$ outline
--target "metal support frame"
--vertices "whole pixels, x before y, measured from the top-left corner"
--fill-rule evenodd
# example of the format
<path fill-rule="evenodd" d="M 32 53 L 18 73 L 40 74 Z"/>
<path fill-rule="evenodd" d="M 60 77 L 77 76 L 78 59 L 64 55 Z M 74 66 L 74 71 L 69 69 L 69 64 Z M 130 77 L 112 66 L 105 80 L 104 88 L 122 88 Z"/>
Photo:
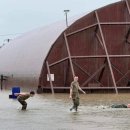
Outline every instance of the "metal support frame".
<path fill-rule="evenodd" d="M 103 50 L 104 48 L 102 41 L 97 33 L 98 29 L 98 24 L 95 30 L 95 34 L 98 41 L 102 47 Z"/>
<path fill-rule="evenodd" d="M 128 40 L 130 33 L 130 28 L 129 28 L 125 37 L 126 38 L 125 41 L 126 43 L 130 44 L 130 40 L 129 42 Z"/>
<path fill-rule="evenodd" d="M 103 49 L 104 49 L 103 43 L 102 42 L 98 34 L 96 32 L 96 36 Z"/>
<path fill-rule="evenodd" d="M 69 57 L 65 57 L 67 58 L 64 58 L 51 64 L 48 66 L 51 67 L 55 65 L 65 61 L 66 59 L 67 61 Z"/>
<path fill-rule="evenodd" d="M 90 90 L 95 89 L 100 90 L 98 89 L 103 90 L 101 89 L 109 90 L 107 89 L 111 90 L 110 89 L 112 90 L 116 88 L 114 87 L 80 87 L 85 90 L 89 90 L 92 89 Z M 54 87 L 54 89 L 62 89 L 69 90 L 71 88 L 67 87 L 59 86 L 61 87 Z M 130 87 L 116 87 L 119 89 L 126 89 L 126 90 L 130 89 Z M 43 89 L 51 89 L 48 87 L 43 87 Z"/>
<path fill-rule="evenodd" d="M 105 66 L 101 71 L 101 72 L 98 79 L 99 83 L 101 81 L 105 68 Z M 104 64 L 105 64 L 107 60 L 105 57 Z"/>
<path fill-rule="evenodd" d="M 53 84 L 51 78 L 49 65 L 47 60 L 46 63 L 48 74 L 51 87 L 52 94 L 54 94 Z"/>
<path fill-rule="evenodd" d="M 75 76 L 75 74 L 72 62 L 70 51 L 67 38 L 66 35 L 65 31 L 64 34 L 65 42 L 68 54 L 70 64 L 73 77 Z"/>
<path fill-rule="evenodd" d="M 127 80 L 129 80 L 129 78 L 125 76 L 129 73 L 130 70 L 125 74 L 122 73 L 116 66 L 112 64 L 112 67 L 119 73 L 123 76 L 123 77 L 119 79 L 116 83 L 116 84 L 121 80 L 124 78 Z"/>
<path fill-rule="evenodd" d="M 114 75 L 111 64 L 109 57 L 109 56 L 106 45 L 103 33 L 100 23 L 97 11 L 95 11 L 96 18 L 98 23 L 99 29 L 101 36 L 104 47 L 107 58 L 108 63 L 111 74 L 112 78 L 113 84 L 115 88 L 116 93 L 118 94 L 118 92 L 116 84 Z"/>
<path fill-rule="evenodd" d="M 130 22 L 100 22 L 100 25 L 130 25 Z"/>
<path fill-rule="evenodd" d="M 78 59 L 89 58 L 107 58 L 107 56 L 105 55 L 92 55 L 88 56 L 71 56 L 72 59 L 77 59 L 80 58 Z M 109 55 L 109 58 L 130 58 L 130 55 Z"/>
<path fill-rule="evenodd" d="M 130 7 L 127 0 L 125 0 L 128 11 L 128 12 L 130 16 Z"/>
<path fill-rule="evenodd" d="M 116 83 L 120 82 L 123 78 L 124 78 L 129 81 L 129 80 L 126 76 L 129 72 L 129 71 L 121 77 Z"/>
<path fill-rule="evenodd" d="M 130 27 L 126 35 L 126 42 L 130 44 L 130 41 L 129 43 L 128 39 L 130 32 Z M 130 14 L 130 7 L 127 0 L 125 0 L 126 5 L 128 10 L 129 16 Z"/>
<path fill-rule="evenodd" d="M 91 75 L 80 66 L 75 62 L 73 62 L 76 67 L 79 68 L 79 69 L 90 77 Z M 98 83 L 100 83 L 100 84 L 103 88 L 103 84 L 97 80 L 96 79 L 92 79 Z"/>
<path fill-rule="evenodd" d="M 80 32 L 84 31 L 93 27 L 97 26 L 97 23 L 93 24 L 89 26 L 83 28 L 70 33 L 66 34 L 67 37 Z"/>
<path fill-rule="evenodd" d="M 99 69 L 86 80 L 81 86 L 84 86 L 86 84 L 96 76 L 105 66 L 105 64 L 103 64 Z"/>
<path fill-rule="evenodd" d="M 64 85 L 66 88 L 66 83 L 69 70 L 69 61 L 67 59 L 67 66 L 65 72 L 66 70 L 65 75 L 64 81 Z"/>
<path fill-rule="evenodd" d="M 96 24 L 93 24 L 83 28 L 70 33 L 66 34 L 67 37 L 75 34 L 86 30 L 94 27 L 98 25 L 98 23 L 94 23 Z M 130 22 L 100 22 L 100 25 L 130 25 Z"/>
<path fill-rule="evenodd" d="M 108 56 L 104 55 L 92 55 L 90 56 L 70 56 L 72 60 L 73 59 L 77 59 L 90 58 L 105 58 Z M 51 64 L 49 64 L 49 67 L 52 67 L 53 66 L 61 63 L 64 62 L 64 61 L 69 59 L 69 57 L 65 57 L 67 58 L 64 58 L 55 62 Z M 110 58 L 130 58 L 130 55 L 109 55 Z"/>

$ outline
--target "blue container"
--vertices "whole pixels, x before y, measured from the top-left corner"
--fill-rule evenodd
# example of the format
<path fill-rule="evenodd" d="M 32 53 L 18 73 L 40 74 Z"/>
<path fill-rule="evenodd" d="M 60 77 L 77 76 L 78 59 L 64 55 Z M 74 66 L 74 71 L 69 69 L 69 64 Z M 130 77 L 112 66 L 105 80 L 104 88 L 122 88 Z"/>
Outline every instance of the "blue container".
<path fill-rule="evenodd" d="M 12 95 L 14 95 L 14 93 L 20 93 L 20 87 L 13 87 L 12 90 Z"/>
<path fill-rule="evenodd" d="M 16 99 L 18 97 L 13 94 L 17 93 L 20 93 L 20 87 L 13 87 L 12 90 L 12 95 L 9 95 L 9 98 Z"/>

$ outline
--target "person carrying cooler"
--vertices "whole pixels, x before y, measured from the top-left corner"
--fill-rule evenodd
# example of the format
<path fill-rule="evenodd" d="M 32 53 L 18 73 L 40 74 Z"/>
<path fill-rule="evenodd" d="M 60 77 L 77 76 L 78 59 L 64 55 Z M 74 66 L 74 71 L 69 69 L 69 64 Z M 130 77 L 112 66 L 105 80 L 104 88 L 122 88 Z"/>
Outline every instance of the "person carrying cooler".
<path fill-rule="evenodd" d="M 36 92 L 32 91 L 29 93 L 15 93 L 16 97 L 17 95 L 17 99 L 22 105 L 22 109 L 20 110 L 26 110 L 27 106 L 27 102 L 24 100 L 28 100 L 27 99 L 34 96 L 36 94 L 34 93 Z"/>
<path fill-rule="evenodd" d="M 74 76 L 74 80 L 71 84 L 70 89 L 70 99 L 74 100 L 73 101 L 73 106 L 70 110 L 71 112 L 74 108 L 75 110 L 76 111 L 77 111 L 79 104 L 79 90 L 85 94 L 85 93 L 80 87 L 78 81 L 78 76 Z"/>

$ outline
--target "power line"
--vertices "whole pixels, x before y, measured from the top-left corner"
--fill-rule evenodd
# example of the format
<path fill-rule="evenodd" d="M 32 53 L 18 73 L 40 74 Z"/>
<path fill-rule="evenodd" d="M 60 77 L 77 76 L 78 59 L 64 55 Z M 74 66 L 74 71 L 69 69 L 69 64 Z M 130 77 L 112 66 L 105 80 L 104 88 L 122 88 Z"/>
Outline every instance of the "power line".
<path fill-rule="evenodd" d="M 15 35 L 19 35 L 24 33 L 13 33 L 15 34 L 11 33 L 13 34 L 0 34 L 0 38 L 2 36 L 6 36 Z"/>

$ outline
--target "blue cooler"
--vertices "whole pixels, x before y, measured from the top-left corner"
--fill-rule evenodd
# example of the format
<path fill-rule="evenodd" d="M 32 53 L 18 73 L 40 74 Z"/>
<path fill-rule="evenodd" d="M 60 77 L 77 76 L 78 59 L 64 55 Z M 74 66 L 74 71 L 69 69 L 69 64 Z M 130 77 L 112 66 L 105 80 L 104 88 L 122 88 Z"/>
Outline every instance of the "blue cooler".
<path fill-rule="evenodd" d="M 18 93 L 20 93 L 20 87 L 13 87 L 12 90 L 12 95 L 9 95 L 9 99 L 10 98 L 16 99 L 18 97 L 13 94 Z"/>

